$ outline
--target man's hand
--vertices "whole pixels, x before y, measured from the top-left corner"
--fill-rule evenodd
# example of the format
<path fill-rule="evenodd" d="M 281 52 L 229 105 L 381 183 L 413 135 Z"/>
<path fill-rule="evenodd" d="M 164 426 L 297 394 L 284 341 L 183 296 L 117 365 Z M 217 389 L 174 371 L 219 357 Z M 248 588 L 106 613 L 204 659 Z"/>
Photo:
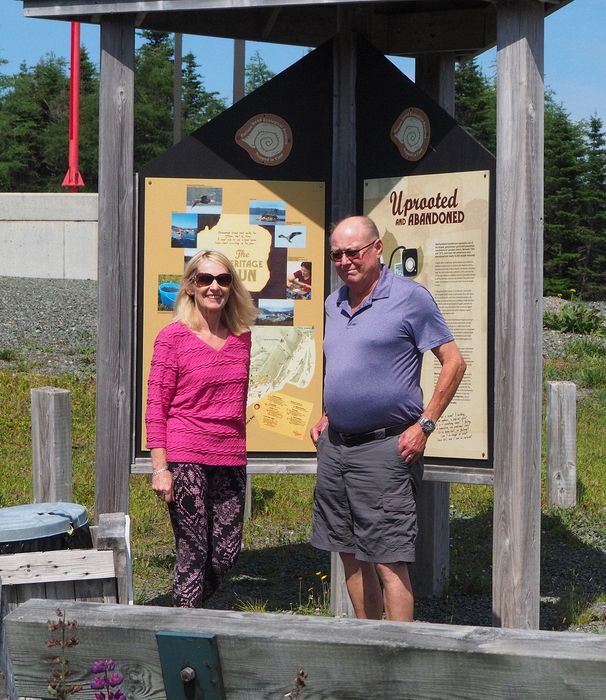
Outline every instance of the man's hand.
<path fill-rule="evenodd" d="M 325 413 L 320 420 L 311 428 L 310 432 L 310 436 L 315 446 L 317 443 L 320 435 L 327 427 L 329 422 L 327 417 Z"/>
<path fill-rule="evenodd" d="M 411 463 L 417 461 L 424 452 L 427 440 L 427 435 L 418 423 L 414 423 L 401 433 L 398 439 L 398 445 L 400 453 L 406 463 Z"/>

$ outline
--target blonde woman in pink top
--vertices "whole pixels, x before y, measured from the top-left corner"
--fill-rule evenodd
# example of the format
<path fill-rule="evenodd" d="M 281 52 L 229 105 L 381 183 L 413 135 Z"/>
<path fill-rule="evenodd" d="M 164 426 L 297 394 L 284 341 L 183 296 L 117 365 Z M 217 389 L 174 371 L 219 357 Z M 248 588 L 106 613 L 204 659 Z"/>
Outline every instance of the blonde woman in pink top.
<path fill-rule="evenodd" d="M 187 263 L 174 307 L 174 321 L 157 334 L 149 376 L 146 414 L 147 446 L 151 453 L 153 489 L 160 499 L 167 502 L 176 543 L 176 562 L 173 586 L 173 604 L 179 607 L 200 607 L 217 589 L 225 573 L 236 561 L 241 547 L 246 474 L 245 415 L 249 370 L 251 337 L 250 330 L 258 311 L 232 265 L 224 255 L 215 251 L 201 251 Z"/>

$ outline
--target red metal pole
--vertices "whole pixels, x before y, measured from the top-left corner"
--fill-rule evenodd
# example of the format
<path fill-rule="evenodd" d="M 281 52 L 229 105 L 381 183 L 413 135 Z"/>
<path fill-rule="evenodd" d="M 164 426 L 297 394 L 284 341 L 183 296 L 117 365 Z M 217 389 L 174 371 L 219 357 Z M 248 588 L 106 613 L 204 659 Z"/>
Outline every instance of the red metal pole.
<path fill-rule="evenodd" d="M 79 187 L 84 187 L 84 182 L 79 171 L 78 157 L 79 153 L 79 101 L 80 79 L 80 22 L 71 22 L 71 55 L 70 78 L 70 103 L 68 169 L 61 186 L 68 188 L 70 192 L 77 192 Z"/>

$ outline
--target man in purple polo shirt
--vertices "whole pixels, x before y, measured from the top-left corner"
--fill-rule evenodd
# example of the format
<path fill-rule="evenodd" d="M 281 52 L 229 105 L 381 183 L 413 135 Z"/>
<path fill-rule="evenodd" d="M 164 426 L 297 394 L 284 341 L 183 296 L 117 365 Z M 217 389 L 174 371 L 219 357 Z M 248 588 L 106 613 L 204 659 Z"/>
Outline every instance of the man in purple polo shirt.
<path fill-rule="evenodd" d="M 412 621 L 414 600 L 407 564 L 414 562 L 417 527 L 415 497 L 423 472 L 422 456 L 429 436 L 454 395 L 466 369 L 465 362 L 430 292 L 410 279 L 393 275 L 380 261 L 383 246 L 373 220 L 359 216 L 344 219 L 334 229 L 330 239 L 330 256 L 344 285 L 326 299 L 324 416 L 310 431 L 318 452 L 318 470 L 313 516 L 312 544 L 319 549 L 338 552 L 343 562 L 347 587 L 357 618 L 381 619 Z M 430 349 L 442 365 L 431 399 L 424 408 L 420 380 L 423 353 Z"/>

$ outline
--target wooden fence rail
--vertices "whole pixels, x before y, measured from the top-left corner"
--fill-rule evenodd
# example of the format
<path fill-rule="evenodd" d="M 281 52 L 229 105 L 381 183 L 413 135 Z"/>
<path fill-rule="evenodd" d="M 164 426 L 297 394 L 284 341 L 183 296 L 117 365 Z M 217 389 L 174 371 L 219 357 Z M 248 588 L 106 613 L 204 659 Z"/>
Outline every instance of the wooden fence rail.
<path fill-rule="evenodd" d="M 75 603 L 67 611 L 68 618 L 78 620 L 79 645 L 68 650 L 74 681 L 86 682 L 89 663 L 96 658 L 113 658 L 124 677 L 124 691 L 130 700 L 161 700 L 166 697 L 165 687 L 186 664 L 203 674 L 202 659 L 179 652 L 177 643 L 169 664 L 159 653 L 156 632 L 170 632 L 180 637 L 214 635 L 217 643 L 226 698 L 230 700 L 258 700 L 262 698 L 282 698 L 294 688 L 294 677 L 301 669 L 306 676 L 300 700 L 411 698 L 418 700 L 446 698 L 493 700 L 497 698 L 570 699 L 603 699 L 606 680 L 606 636 L 420 623 L 399 623 L 270 614 Z M 46 621 L 53 618 L 56 605 L 51 601 L 30 600 L 9 614 L 5 622 L 17 693 L 22 696 L 38 697 L 45 696 L 51 651 L 45 648 Z"/>

